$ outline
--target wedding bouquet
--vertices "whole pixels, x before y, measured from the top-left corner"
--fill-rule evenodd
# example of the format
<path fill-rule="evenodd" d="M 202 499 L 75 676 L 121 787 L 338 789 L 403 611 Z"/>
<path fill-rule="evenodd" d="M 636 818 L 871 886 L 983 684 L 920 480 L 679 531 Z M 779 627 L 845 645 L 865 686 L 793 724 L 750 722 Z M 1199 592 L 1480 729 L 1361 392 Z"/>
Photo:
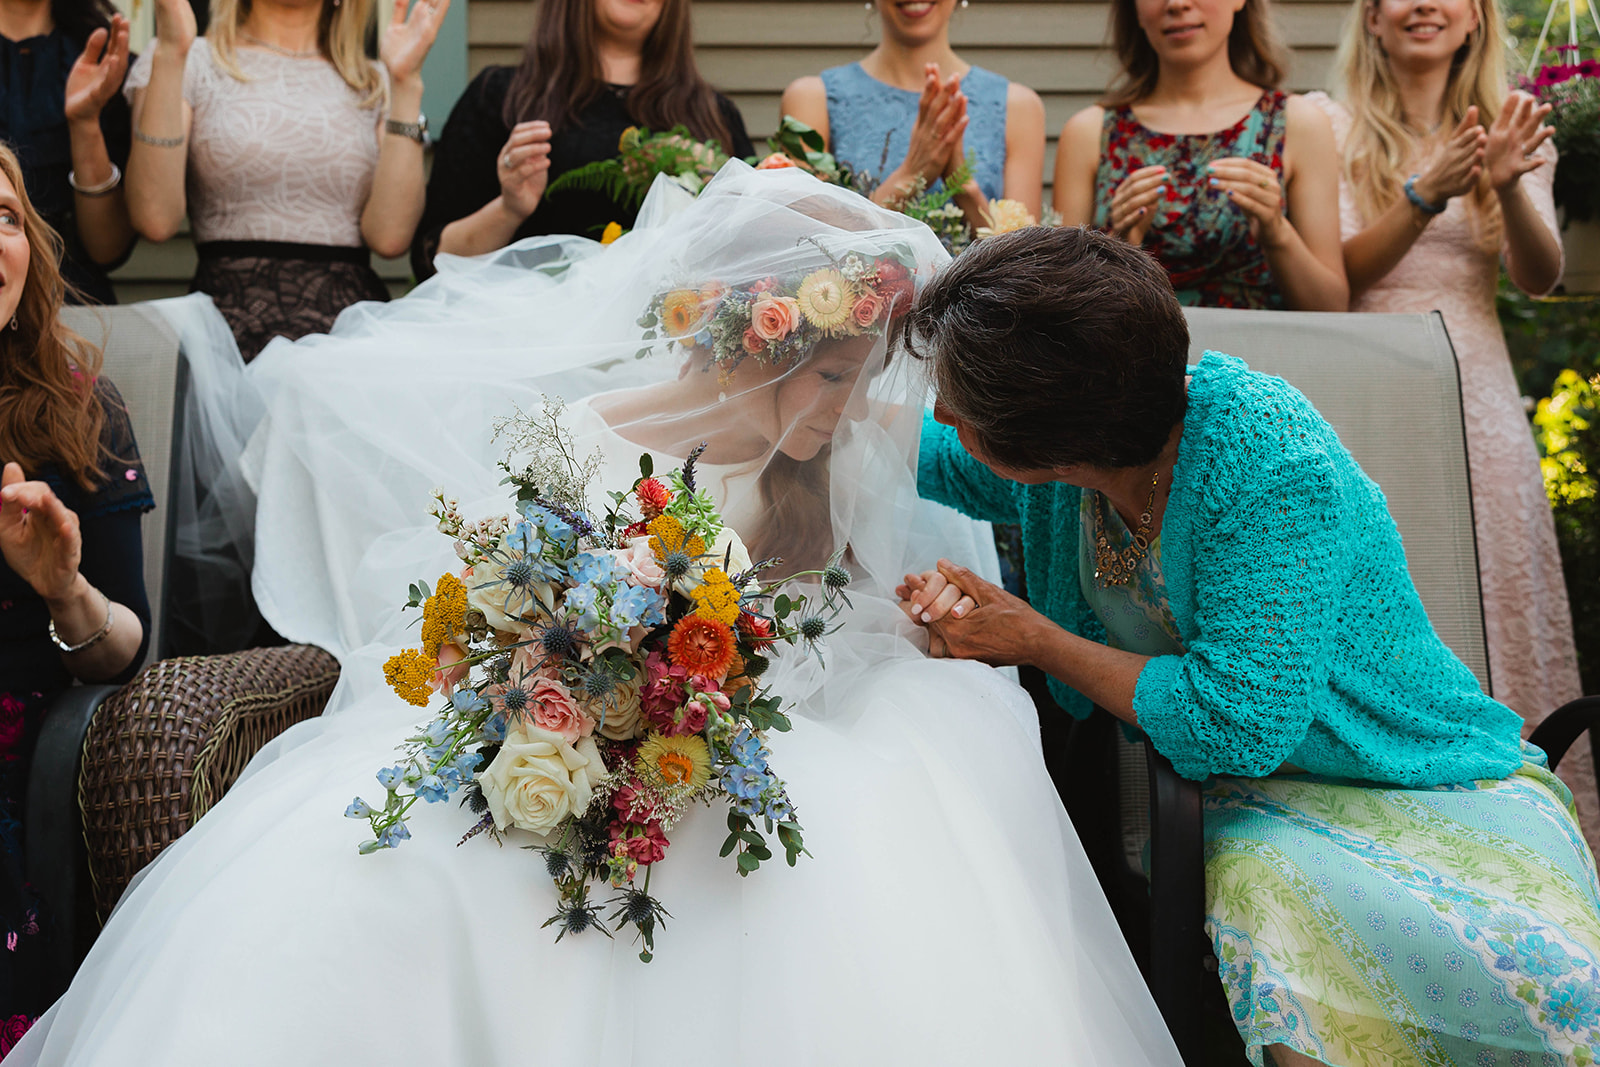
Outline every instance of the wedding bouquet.
<path fill-rule="evenodd" d="M 650 870 L 667 854 L 674 825 L 697 803 L 724 807 L 729 833 L 720 851 L 746 876 L 772 857 L 767 835 L 774 835 L 790 866 L 806 851 L 792 800 L 769 762 L 768 735 L 791 728 L 779 696 L 760 683 L 776 645 L 817 653 L 845 605 L 850 573 L 834 558 L 826 568 L 767 585 L 759 576 L 780 560 L 753 562 L 696 477 L 697 448 L 680 468 L 656 478 L 647 454 L 631 487 L 610 492 L 603 516 L 588 506 L 586 489 L 602 464 L 598 451 L 583 459 L 560 421 L 561 404 L 547 399 L 542 414 L 503 420 L 495 429 L 513 443 L 503 467 L 517 495 L 513 513 L 466 522 L 454 502 L 436 490 L 431 513 L 465 565 L 461 573 L 443 573 L 434 588 L 414 582 L 405 608 L 421 610 L 420 644 L 387 660 L 384 677 L 405 700 L 425 708 L 437 691 L 447 697 L 441 710 L 405 742 L 400 761 L 377 772 L 382 802 L 353 801 L 344 814 L 369 821 L 374 836 L 359 846 L 363 854 L 394 847 L 410 837 L 407 815 L 419 800 L 437 804 L 457 794 L 477 817 L 461 840 L 519 829 L 538 835 L 537 850 L 558 892 L 557 935 L 632 925 L 643 942 L 642 960 L 651 959 L 654 929 L 670 914 L 649 893 Z M 592 882 L 612 886 L 609 916 L 589 897 Z M 803 578 L 817 579 L 809 597 L 788 584 Z"/>

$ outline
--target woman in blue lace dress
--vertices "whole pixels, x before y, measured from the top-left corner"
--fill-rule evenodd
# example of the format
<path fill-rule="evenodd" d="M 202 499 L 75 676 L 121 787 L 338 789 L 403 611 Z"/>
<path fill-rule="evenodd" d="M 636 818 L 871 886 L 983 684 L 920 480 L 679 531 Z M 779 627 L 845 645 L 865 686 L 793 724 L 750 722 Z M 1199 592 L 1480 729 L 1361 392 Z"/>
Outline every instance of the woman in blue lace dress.
<path fill-rule="evenodd" d="M 971 163 L 971 177 L 955 199 L 974 228 L 988 224 L 988 202 L 1003 198 L 1020 201 L 1036 219 L 1041 213 L 1045 140 L 1043 103 L 1033 90 L 963 61 L 949 45 L 949 24 L 958 0 L 878 0 L 882 42 L 863 60 L 794 81 L 783 94 L 781 111 L 820 131 L 835 157 L 877 182 L 871 198 L 892 208 L 921 186 L 933 188 L 965 161 Z"/>
<path fill-rule="evenodd" d="M 1123 241 L 1086 229 L 1055 229 L 996 236 L 963 254 L 921 294 L 909 320 L 914 349 L 929 356 L 939 399 L 920 442 L 918 491 L 980 519 L 1021 522 L 1033 607 L 951 564 L 906 579 L 906 611 L 929 626 L 934 654 L 1041 668 L 1058 703 L 1080 717 L 1094 704 L 1144 732 L 1180 774 L 1204 785 L 1207 929 L 1234 1021 L 1254 1063 L 1465 1067 L 1593 1063 L 1600 1048 L 1600 885 L 1566 788 L 1548 769 L 1544 753 L 1520 741 L 1520 717 L 1489 697 L 1430 627 L 1383 496 L 1301 393 L 1217 352 L 1188 367 L 1188 326 L 1162 270 Z"/>
<path fill-rule="evenodd" d="M 0 145 L 0 299 L 0 612 L 0 1053 L 2 1057 L 58 993 L 45 980 L 41 955 L 52 924 L 25 879 L 21 809 L 32 748 L 51 699 L 74 681 L 121 681 L 130 676 L 144 657 L 150 617 L 144 587 L 140 519 L 154 505 L 120 395 L 108 380 L 98 377 L 99 353 L 58 324 L 65 286 L 57 266 L 61 239 L 45 225 L 26 197 L 19 162 L 10 150 Z"/>

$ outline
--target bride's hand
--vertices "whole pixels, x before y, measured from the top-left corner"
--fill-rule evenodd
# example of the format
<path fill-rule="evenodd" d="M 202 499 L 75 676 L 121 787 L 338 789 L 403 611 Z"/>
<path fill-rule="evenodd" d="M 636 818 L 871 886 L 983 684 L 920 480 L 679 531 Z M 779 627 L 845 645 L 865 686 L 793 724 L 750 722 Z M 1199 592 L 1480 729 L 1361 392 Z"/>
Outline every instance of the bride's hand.
<path fill-rule="evenodd" d="M 974 606 L 958 615 L 952 610 L 950 616 L 927 624 L 930 634 L 930 654 L 952 658 L 977 660 L 995 666 L 1008 666 L 1026 664 L 1034 661 L 1032 635 L 1040 633 L 1040 625 L 1053 626 L 1026 602 L 964 568 L 945 560 L 940 560 L 937 573 L 946 583 L 941 592 L 951 587 L 959 588 Z"/>
<path fill-rule="evenodd" d="M 914 623 L 927 624 L 941 620 L 948 614 L 960 618 L 973 609 L 975 602 L 957 585 L 949 581 L 936 569 L 919 574 L 907 574 L 903 584 L 895 590 L 901 601 L 900 607 Z"/>

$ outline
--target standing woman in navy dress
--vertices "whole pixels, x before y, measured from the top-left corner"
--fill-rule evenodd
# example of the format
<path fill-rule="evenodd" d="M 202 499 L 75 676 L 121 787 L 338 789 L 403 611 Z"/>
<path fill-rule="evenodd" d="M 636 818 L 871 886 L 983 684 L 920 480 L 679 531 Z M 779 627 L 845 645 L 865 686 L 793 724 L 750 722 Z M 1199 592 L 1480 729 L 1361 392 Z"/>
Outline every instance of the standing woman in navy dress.
<path fill-rule="evenodd" d="M 121 181 L 129 156 L 129 110 L 119 93 L 129 60 L 129 24 L 106 0 L 12 0 L 0 7 L 0 138 L 17 153 L 28 194 L 43 218 L 62 238 L 61 272 L 69 284 L 67 301 L 116 302 L 107 272 L 124 262 L 135 239 Z"/>
<path fill-rule="evenodd" d="M 913 191 L 919 178 L 930 188 L 954 171 L 971 154 L 974 174 L 955 200 L 974 227 L 984 225 L 988 201 L 1003 198 L 1021 201 L 1036 218 L 1041 214 L 1045 141 L 1043 105 L 1036 91 L 962 60 L 951 48 L 948 28 L 958 0 L 876 0 L 882 31 L 880 44 L 863 60 L 795 80 L 783 94 L 781 111 L 818 130 L 836 158 L 880 181 L 871 198 L 892 208 Z"/>
<path fill-rule="evenodd" d="M 128 680 L 145 657 L 150 616 L 143 580 L 140 516 L 154 506 L 122 400 L 112 383 L 99 376 L 100 353 L 58 322 L 65 287 L 57 264 L 61 241 L 31 206 L 15 154 L 0 145 L 0 513 L 0 946 L 0 1055 L 4 1055 L 61 990 L 48 988 L 41 968 L 42 944 L 52 925 L 24 879 L 21 805 L 33 746 L 50 700 L 74 681 L 115 682 Z"/>

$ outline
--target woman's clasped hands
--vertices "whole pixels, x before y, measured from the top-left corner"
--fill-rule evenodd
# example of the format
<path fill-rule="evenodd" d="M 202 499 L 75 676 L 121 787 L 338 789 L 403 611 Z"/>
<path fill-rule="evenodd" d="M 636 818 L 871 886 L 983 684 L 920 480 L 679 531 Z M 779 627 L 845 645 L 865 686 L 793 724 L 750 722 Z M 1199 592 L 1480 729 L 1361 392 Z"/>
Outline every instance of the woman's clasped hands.
<path fill-rule="evenodd" d="M 961 91 L 959 74 L 942 79 L 938 64 L 928 63 L 925 68 L 925 77 L 916 120 L 911 132 L 906 157 L 899 167 L 885 179 L 880 187 L 890 199 L 897 201 L 913 194 L 916 181 L 920 179 L 927 186 L 954 173 L 965 160 L 964 135 L 969 120 L 967 96 Z"/>
<path fill-rule="evenodd" d="M 936 569 L 918 574 L 907 574 L 896 591 L 902 609 L 912 621 L 926 628 L 929 634 L 930 655 L 940 658 L 973 659 L 999 667 L 1030 663 L 1039 624 L 1052 625 L 1026 602 L 949 560 L 940 560 Z"/>

